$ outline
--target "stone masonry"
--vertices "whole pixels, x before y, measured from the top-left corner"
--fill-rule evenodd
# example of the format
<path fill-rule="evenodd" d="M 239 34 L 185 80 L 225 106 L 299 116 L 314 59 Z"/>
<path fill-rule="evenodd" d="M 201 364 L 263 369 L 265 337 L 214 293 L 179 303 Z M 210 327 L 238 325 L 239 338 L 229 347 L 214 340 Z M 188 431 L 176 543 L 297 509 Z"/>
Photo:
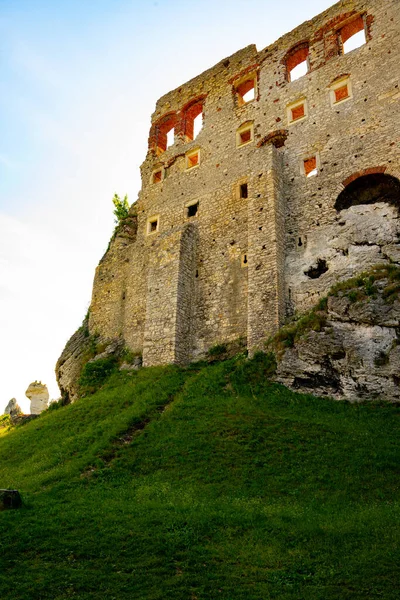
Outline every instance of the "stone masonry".
<path fill-rule="evenodd" d="M 108 339 L 120 338 L 133 351 L 143 353 L 143 364 L 186 363 L 203 355 L 213 345 L 243 337 L 251 354 L 293 314 L 306 311 L 335 283 L 379 263 L 400 262 L 400 121 L 399 116 L 400 94 L 400 0 L 343 0 L 260 51 L 251 44 L 160 99 L 153 114 L 147 156 L 141 168 L 142 188 L 137 202 L 132 206 L 129 226 L 121 229 L 96 270 L 88 331 Z M 346 42 L 354 33 L 365 36 L 363 45 L 346 53 Z M 296 80 L 292 68 L 304 64 L 307 72 Z M 196 136 L 194 125 L 200 114 L 204 120 Z"/>

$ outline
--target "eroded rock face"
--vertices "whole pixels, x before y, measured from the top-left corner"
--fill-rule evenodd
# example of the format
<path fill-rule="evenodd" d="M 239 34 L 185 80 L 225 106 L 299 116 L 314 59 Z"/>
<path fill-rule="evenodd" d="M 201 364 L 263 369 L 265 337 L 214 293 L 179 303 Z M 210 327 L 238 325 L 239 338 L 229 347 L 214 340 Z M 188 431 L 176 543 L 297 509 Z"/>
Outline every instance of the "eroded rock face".
<path fill-rule="evenodd" d="M 99 336 L 90 336 L 87 327 L 87 320 L 85 320 L 81 327 L 74 333 L 67 343 L 60 357 L 57 362 L 55 371 L 57 382 L 60 388 L 62 401 L 65 404 L 73 402 L 79 397 L 79 382 L 83 367 L 86 363 L 108 358 L 112 356 L 119 357 L 125 345 L 123 338 L 111 339 L 103 338 Z M 101 347 L 101 351 L 97 350 Z"/>
<path fill-rule="evenodd" d="M 287 284 L 291 291 L 292 308 L 301 313 L 311 308 L 336 282 L 353 276 L 369 269 L 376 264 L 400 263 L 400 222 L 397 208 L 385 202 L 377 202 L 370 205 L 357 205 L 341 211 L 333 223 L 313 230 L 302 241 L 303 245 L 295 252 L 289 253 L 286 263 L 287 271 L 286 276 Z"/>
<path fill-rule="evenodd" d="M 295 345 L 285 351 L 278 365 L 277 376 L 278 381 L 296 390 L 353 401 L 372 400 L 400 401 L 400 303 L 398 298 L 389 302 L 381 295 L 387 282 L 383 281 L 378 284 L 378 293 L 373 296 L 354 302 L 343 292 L 328 298 L 326 325 L 319 331 L 310 331 L 296 341 Z"/>
<path fill-rule="evenodd" d="M 29 385 L 25 393 L 31 403 L 30 407 L 30 411 L 32 415 L 37 415 L 46 410 L 48 406 L 49 396 L 48 390 L 46 385 L 36 381 Z"/>
<path fill-rule="evenodd" d="M 68 341 L 60 357 L 57 362 L 55 370 L 56 377 L 61 393 L 62 399 L 65 404 L 73 402 L 78 398 L 79 392 L 79 385 L 78 383 L 80 375 L 89 347 L 89 337 L 84 323 L 82 327 L 77 330 Z"/>
<path fill-rule="evenodd" d="M 20 414 L 22 414 L 22 411 L 17 402 L 15 398 L 12 398 L 7 405 L 5 409 L 4 414 L 9 414 L 12 419 L 19 415 Z"/>

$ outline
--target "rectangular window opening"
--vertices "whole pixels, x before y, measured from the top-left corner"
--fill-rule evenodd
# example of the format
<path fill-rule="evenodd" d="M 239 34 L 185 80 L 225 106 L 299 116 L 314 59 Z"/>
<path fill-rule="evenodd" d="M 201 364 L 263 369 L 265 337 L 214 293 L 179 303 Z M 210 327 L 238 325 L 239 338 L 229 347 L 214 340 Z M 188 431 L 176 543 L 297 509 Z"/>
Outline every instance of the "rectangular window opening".
<path fill-rule="evenodd" d="M 251 129 L 247 129 L 239 133 L 240 142 L 241 146 L 243 144 L 245 144 L 251 141 Z"/>
<path fill-rule="evenodd" d="M 167 139 L 167 148 L 171 147 L 174 143 L 174 141 L 175 129 L 173 128 L 166 133 Z"/>
<path fill-rule="evenodd" d="M 347 83 L 335 89 L 334 88 L 335 102 L 336 103 L 337 103 L 341 101 L 350 97 Z"/>
<path fill-rule="evenodd" d="M 246 183 L 244 183 L 240 185 L 240 198 L 243 199 L 247 199 L 248 197 L 248 184 Z"/>
<path fill-rule="evenodd" d="M 297 106 L 292 108 L 291 109 L 291 121 L 295 121 L 304 117 L 305 115 L 305 108 L 304 104 L 301 104 Z"/>
<path fill-rule="evenodd" d="M 306 177 L 312 177 L 318 174 L 317 161 L 316 156 L 315 156 L 308 159 L 304 160 L 304 169 Z"/>
<path fill-rule="evenodd" d="M 236 92 L 238 101 L 238 105 L 241 106 L 255 99 L 255 89 L 256 91 L 255 78 L 253 77 L 243 82 L 236 87 Z"/>
<path fill-rule="evenodd" d="M 195 152 L 187 155 L 186 158 L 187 164 L 186 162 L 187 169 L 190 169 L 199 165 L 200 161 L 200 155 L 199 150 Z"/>
<path fill-rule="evenodd" d="M 194 118 L 193 123 L 193 139 L 195 139 L 200 132 L 203 126 L 203 112 L 201 112 Z"/>
<path fill-rule="evenodd" d="M 158 217 L 152 217 L 154 218 L 150 218 L 147 223 L 147 234 L 149 234 L 154 233 L 158 231 L 159 224 L 159 220 Z"/>
<path fill-rule="evenodd" d="M 199 205 L 198 201 L 197 203 L 192 204 L 187 207 L 187 217 L 189 218 L 197 216 Z"/>
<path fill-rule="evenodd" d="M 153 175 L 153 183 L 160 183 L 162 180 L 162 171 L 161 169 L 159 170 L 154 172 Z"/>

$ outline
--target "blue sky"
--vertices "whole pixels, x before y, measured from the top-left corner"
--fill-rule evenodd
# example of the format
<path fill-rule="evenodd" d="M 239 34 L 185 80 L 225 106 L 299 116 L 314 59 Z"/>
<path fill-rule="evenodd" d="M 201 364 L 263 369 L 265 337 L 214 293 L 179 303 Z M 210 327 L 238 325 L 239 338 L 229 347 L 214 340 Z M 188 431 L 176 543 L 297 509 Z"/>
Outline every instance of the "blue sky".
<path fill-rule="evenodd" d="M 31 380 L 40 379 L 49 385 L 52 398 L 58 395 L 53 373 L 55 363 L 67 339 L 79 325 L 89 304 L 94 270 L 106 247 L 113 228 L 111 196 L 116 192 L 134 201 L 140 188 L 139 168 L 145 157 L 151 116 L 158 98 L 246 45 L 255 43 L 260 50 L 305 20 L 311 18 L 331 5 L 330 0 L 288 1 L 252 0 L 190 2 L 181 0 L 132 1 L 124 0 L 0 0 L 0 337 L 0 412 L 13 395 L 28 410 L 23 394 Z"/>

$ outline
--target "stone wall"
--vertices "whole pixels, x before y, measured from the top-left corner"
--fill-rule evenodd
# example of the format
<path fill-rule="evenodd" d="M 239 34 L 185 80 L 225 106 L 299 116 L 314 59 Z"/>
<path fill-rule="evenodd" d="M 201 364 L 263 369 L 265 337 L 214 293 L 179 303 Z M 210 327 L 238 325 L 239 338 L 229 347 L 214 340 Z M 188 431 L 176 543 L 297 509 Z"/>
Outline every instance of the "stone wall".
<path fill-rule="evenodd" d="M 399 0 L 343 0 L 262 50 L 250 45 L 158 100 L 152 119 L 148 154 L 141 168 L 142 189 L 133 209 L 138 228 L 125 236 L 117 235 L 97 270 L 94 283 L 89 329 L 109 339 L 120 336 L 133 351 L 143 351 L 146 364 L 190 361 L 200 356 L 215 344 L 245 337 L 251 353 L 294 312 L 303 312 L 331 287 L 332 283 L 376 263 L 399 259 L 398 207 L 383 200 L 338 210 L 336 203 L 339 195 L 357 177 L 378 173 L 399 177 L 399 40 Z M 347 54 L 341 52 L 341 42 L 361 24 L 365 29 L 367 43 Z M 308 53 L 309 73 L 290 83 L 288 69 Z M 347 77 L 349 98 L 332 105 L 335 85 Z M 192 141 L 192 117 L 203 109 L 203 128 Z M 291 104 L 305 102 L 304 117 L 291 122 Z M 241 100 L 251 78 L 256 82 L 255 98 L 247 103 Z M 304 160 L 315 158 L 318 174 L 306 178 Z M 164 150 L 170 125 L 175 125 L 174 143 Z M 198 164 L 190 167 L 188 153 L 199 150 Z M 240 144 L 240 133 L 248 127 L 251 134 Z M 188 205 L 197 203 L 197 214 L 188 213 Z"/>

